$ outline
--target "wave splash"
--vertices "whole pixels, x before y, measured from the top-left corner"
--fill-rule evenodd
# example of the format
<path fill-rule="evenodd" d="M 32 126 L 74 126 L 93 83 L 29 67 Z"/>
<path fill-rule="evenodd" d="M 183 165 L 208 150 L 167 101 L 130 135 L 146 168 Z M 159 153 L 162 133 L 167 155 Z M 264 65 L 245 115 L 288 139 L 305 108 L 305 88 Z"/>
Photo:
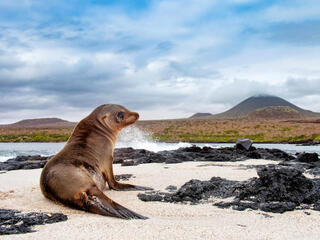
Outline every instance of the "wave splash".
<path fill-rule="evenodd" d="M 131 147 L 137 149 L 144 149 L 155 152 L 166 150 L 173 150 L 177 149 L 181 147 L 188 147 L 192 145 L 189 143 L 165 143 L 156 141 L 152 139 L 152 133 L 148 132 L 149 131 L 142 130 L 135 126 L 130 126 L 126 128 L 125 128 L 119 133 L 118 138 L 116 144 L 116 148 Z"/>

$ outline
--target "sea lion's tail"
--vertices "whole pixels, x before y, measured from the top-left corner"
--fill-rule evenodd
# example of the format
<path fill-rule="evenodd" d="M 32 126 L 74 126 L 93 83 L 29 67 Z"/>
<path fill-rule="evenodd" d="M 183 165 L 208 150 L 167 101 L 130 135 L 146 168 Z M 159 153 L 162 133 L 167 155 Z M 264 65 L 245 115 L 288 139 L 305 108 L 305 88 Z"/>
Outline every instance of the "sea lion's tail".
<path fill-rule="evenodd" d="M 82 198 L 84 203 L 83 206 L 84 210 L 94 213 L 106 216 L 116 217 L 124 219 L 147 219 L 147 217 L 141 215 L 130 210 L 115 202 L 109 198 L 101 191 L 95 186 L 94 187 L 90 189 L 87 193 L 83 193 L 83 194 Z"/>

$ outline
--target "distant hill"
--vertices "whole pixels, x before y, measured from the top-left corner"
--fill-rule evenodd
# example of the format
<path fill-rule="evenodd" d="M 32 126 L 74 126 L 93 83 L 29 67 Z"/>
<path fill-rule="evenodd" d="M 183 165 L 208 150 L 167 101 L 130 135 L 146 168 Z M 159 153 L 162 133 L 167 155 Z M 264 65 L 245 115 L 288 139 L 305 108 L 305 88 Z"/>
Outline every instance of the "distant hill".
<path fill-rule="evenodd" d="M 56 118 L 40 118 L 36 119 L 28 119 L 22 120 L 12 124 L 2 125 L 0 125 L 2 127 L 25 128 L 23 127 L 29 128 L 34 127 L 32 128 L 55 127 L 62 127 L 60 128 L 69 127 L 73 127 L 77 124 L 74 122 L 70 122 L 62 119 Z"/>
<path fill-rule="evenodd" d="M 304 118 L 304 116 L 296 110 L 290 107 L 286 106 L 272 106 L 268 107 L 260 108 L 252 112 L 247 115 L 249 118 L 256 119 L 299 119 Z"/>
<path fill-rule="evenodd" d="M 276 96 L 264 95 L 259 95 L 257 96 L 253 96 L 246 99 L 227 111 L 222 113 L 213 115 L 207 117 L 210 118 L 228 119 L 237 118 L 241 118 L 246 117 L 255 118 L 278 119 L 307 118 L 320 117 L 320 113 L 318 113 L 303 109 L 289 102 L 282 98 Z"/>
<path fill-rule="evenodd" d="M 269 107 L 280 106 L 289 107 L 292 109 L 297 111 L 301 116 L 302 117 L 320 117 L 320 113 L 316 113 L 308 110 L 303 109 L 279 97 L 275 96 L 263 95 L 259 95 L 257 96 L 253 96 L 241 102 L 229 110 L 225 112 L 220 114 L 214 115 L 214 117 L 223 118 L 233 118 L 244 117 L 253 112 L 257 110 L 262 108 Z M 282 109 L 278 109 L 278 113 L 280 110 Z M 285 110 L 284 108 L 281 110 Z"/>
<path fill-rule="evenodd" d="M 197 113 L 188 118 L 199 118 L 211 116 L 213 115 L 210 113 Z"/>

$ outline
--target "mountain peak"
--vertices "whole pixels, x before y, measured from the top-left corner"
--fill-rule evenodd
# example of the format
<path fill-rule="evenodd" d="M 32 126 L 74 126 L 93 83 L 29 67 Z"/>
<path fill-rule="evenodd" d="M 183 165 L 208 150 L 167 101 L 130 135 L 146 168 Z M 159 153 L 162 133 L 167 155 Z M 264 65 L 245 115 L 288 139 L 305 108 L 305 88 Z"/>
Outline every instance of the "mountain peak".
<path fill-rule="evenodd" d="M 5 125 L 3 126 L 10 127 L 52 127 L 52 126 L 59 127 L 70 127 L 75 125 L 75 123 L 65 120 L 58 118 L 39 118 L 35 119 L 25 119 L 12 124 Z"/>
<path fill-rule="evenodd" d="M 285 117 L 292 118 L 319 117 L 320 117 L 320 113 L 316 113 L 308 110 L 303 109 L 295 105 L 280 97 L 268 94 L 256 94 L 244 100 L 238 104 L 227 111 L 222 113 L 210 116 L 211 115 L 207 115 L 207 117 L 220 118 L 240 118 L 249 116 L 254 117 L 265 118 L 287 118 Z M 197 114 L 192 116 L 193 118 L 202 117 Z"/>
<path fill-rule="evenodd" d="M 269 94 L 263 93 L 259 93 L 261 94 L 257 94 L 250 97 L 248 98 L 261 98 L 274 97 L 279 98 L 277 96 Z"/>
<path fill-rule="evenodd" d="M 223 118 L 233 118 L 244 117 L 253 112 L 259 109 L 261 109 L 269 107 L 287 107 L 296 111 L 301 115 L 298 116 L 305 117 L 319 117 L 320 113 L 315 113 L 311 111 L 303 109 L 295 105 L 280 97 L 272 95 L 264 94 L 259 94 L 248 98 L 238 104 L 229 110 L 223 113 L 215 115 L 216 117 Z M 281 110 L 286 109 L 284 108 L 280 108 Z"/>

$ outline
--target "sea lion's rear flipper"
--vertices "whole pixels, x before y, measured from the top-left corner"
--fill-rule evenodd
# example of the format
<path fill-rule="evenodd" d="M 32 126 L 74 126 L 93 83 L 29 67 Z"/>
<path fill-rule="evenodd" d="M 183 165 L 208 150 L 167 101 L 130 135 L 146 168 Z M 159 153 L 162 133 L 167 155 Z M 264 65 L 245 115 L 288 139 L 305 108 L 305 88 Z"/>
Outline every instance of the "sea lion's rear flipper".
<path fill-rule="evenodd" d="M 108 184 L 110 188 L 111 189 L 119 191 L 141 191 L 154 190 L 153 188 L 142 186 L 129 184 L 117 182 L 114 183 L 116 184 L 111 185 L 110 183 L 110 186 L 108 181 Z"/>
<path fill-rule="evenodd" d="M 110 216 L 115 217 L 126 219 L 147 219 L 147 217 L 141 215 L 130 210 L 115 202 L 109 198 L 102 192 L 97 188 L 95 186 L 94 189 L 90 189 L 87 200 L 84 205 L 84 206 L 87 211 L 106 216 Z"/>
<path fill-rule="evenodd" d="M 131 186 L 127 187 L 124 188 L 119 190 L 135 191 L 140 191 L 155 190 L 152 188 L 143 186 L 135 185 L 127 184 Z"/>

